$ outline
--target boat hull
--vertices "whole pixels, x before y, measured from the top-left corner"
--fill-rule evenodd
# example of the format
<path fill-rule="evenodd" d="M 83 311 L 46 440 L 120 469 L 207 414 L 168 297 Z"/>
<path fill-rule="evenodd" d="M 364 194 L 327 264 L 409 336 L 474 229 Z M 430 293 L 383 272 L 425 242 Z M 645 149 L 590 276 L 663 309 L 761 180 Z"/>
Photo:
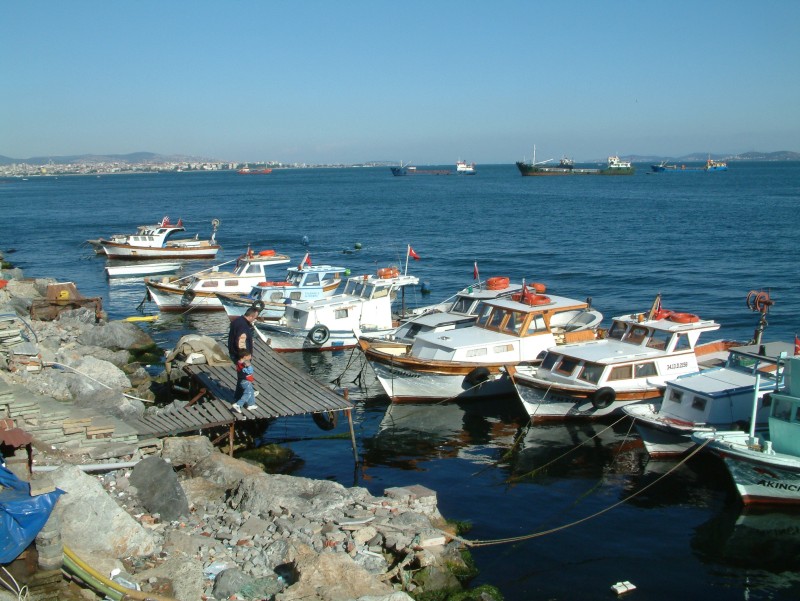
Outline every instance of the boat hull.
<path fill-rule="evenodd" d="M 748 446 L 749 433 L 745 432 L 738 433 L 726 432 L 716 437 L 713 433 L 696 437 L 695 442 L 700 444 L 712 437 L 707 443 L 709 449 L 718 455 L 724 462 L 744 505 L 783 505 L 800 506 L 800 459 L 791 456 L 767 452 L 762 449 Z"/>
<path fill-rule="evenodd" d="M 219 300 L 214 293 L 194 291 L 179 286 L 147 280 L 147 289 L 151 300 L 156 303 L 161 312 L 182 312 L 187 310 L 198 311 L 222 311 L 223 307 Z"/>
<path fill-rule="evenodd" d="M 105 268 L 106 274 L 110 277 L 133 277 L 160 274 L 167 274 L 177 272 L 181 267 L 181 263 L 136 264 L 112 266 L 110 265 Z"/>
<path fill-rule="evenodd" d="M 104 242 L 102 246 L 107 256 L 112 259 L 119 260 L 164 259 L 214 259 L 221 247 L 218 245 L 205 243 L 197 245 L 187 246 L 145 247 L 139 247 L 109 242 Z"/>
<path fill-rule="evenodd" d="M 279 323 L 272 323 L 256 322 L 255 327 L 258 334 L 272 349 L 278 352 L 296 352 L 307 351 L 311 352 L 330 351 L 336 351 L 354 348 L 358 345 L 358 340 L 353 330 L 338 330 L 325 328 L 327 334 L 322 342 L 313 335 L 314 329 L 292 328 Z M 391 329 L 375 331 L 375 335 L 384 335 L 389 333 Z"/>
<path fill-rule="evenodd" d="M 374 354 L 368 354 L 368 359 L 376 376 L 387 395 L 393 403 L 430 403 L 451 400 L 466 400 L 513 394 L 513 388 L 507 380 L 501 377 L 500 365 L 490 366 L 470 364 L 460 364 L 450 363 L 437 370 L 429 363 L 425 369 L 408 369 L 388 358 L 377 359 Z M 480 378 L 473 378 L 470 374 L 482 374 Z"/>

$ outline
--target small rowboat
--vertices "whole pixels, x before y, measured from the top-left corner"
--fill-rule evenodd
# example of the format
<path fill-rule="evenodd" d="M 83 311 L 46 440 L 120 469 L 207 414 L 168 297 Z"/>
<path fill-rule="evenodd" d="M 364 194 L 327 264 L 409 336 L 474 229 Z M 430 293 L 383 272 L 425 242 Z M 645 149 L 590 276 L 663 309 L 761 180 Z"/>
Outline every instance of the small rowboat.
<path fill-rule="evenodd" d="M 125 265 L 109 265 L 105 267 L 107 276 L 112 277 L 133 277 L 157 274 L 176 273 L 181 267 L 181 263 L 177 262 L 160 262 L 158 263 L 133 264 Z"/>

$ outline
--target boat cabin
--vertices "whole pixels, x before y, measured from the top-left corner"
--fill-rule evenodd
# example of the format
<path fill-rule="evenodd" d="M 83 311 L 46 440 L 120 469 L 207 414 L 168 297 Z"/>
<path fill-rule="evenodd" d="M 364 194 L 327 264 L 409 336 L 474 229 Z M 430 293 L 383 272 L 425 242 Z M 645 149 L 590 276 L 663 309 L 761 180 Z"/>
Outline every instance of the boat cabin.
<path fill-rule="evenodd" d="M 286 326 L 307 329 L 317 324 L 325 324 L 331 331 L 344 329 L 351 330 L 355 328 L 368 329 L 390 329 L 393 323 L 392 304 L 397 296 L 397 290 L 409 285 L 416 285 L 420 282 L 417 277 L 408 275 L 399 275 L 399 270 L 395 269 L 390 273 L 379 270 L 385 277 L 366 275 L 348 278 L 342 293 L 325 298 L 300 302 L 286 307 L 285 316 Z"/>
<path fill-rule="evenodd" d="M 291 259 L 286 255 L 277 255 L 273 249 L 256 254 L 250 251 L 238 258 L 233 271 L 220 271 L 219 266 L 215 266 L 211 271 L 203 272 L 193 275 L 188 285 L 190 289 L 207 292 L 245 291 L 247 286 L 254 280 L 267 280 L 267 268 L 288 263 Z"/>
<path fill-rule="evenodd" d="M 648 318 L 645 314 L 633 314 L 614 318 L 605 339 L 565 345 L 548 351 L 536 373 L 537 379 L 589 389 L 610 386 L 616 389 L 645 389 L 654 387 L 647 379 L 671 379 L 681 374 L 697 372 L 699 368 L 695 349 L 701 333 L 718 329 L 721 325 L 711 320 L 702 320 L 694 315 L 682 313 L 671 313 L 669 317 Z M 719 349 L 715 346 L 706 349 L 710 352 Z"/>
<path fill-rule="evenodd" d="M 759 375 L 759 399 L 757 411 L 757 422 L 765 423 L 770 410 L 772 396 L 770 392 L 782 384 L 783 372 L 779 364 L 780 353 L 792 354 L 792 345 L 780 341 L 766 344 L 731 347 L 725 365 L 678 377 L 668 382 L 659 413 L 661 417 L 677 419 L 695 424 L 749 422 L 752 417 L 756 375 Z"/>
<path fill-rule="evenodd" d="M 800 458 L 800 357 L 788 357 L 785 362 L 784 380 L 786 387 L 772 395 L 772 406 L 769 418 L 769 439 L 773 452 Z"/>
<path fill-rule="evenodd" d="M 346 268 L 327 265 L 294 267 L 288 269 L 286 279 L 282 281 L 262 281 L 254 286 L 249 294 L 249 298 L 266 302 L 283 302 L 287 299 L 293 301 L 307 300 L 324 296 L 325 292 L 336 288 L 340 283 L 343 275 L 347 272 Z M 319 294 L 310 296 L 310 292 L 314 289 L 319 289 Z"/>
<path fill-rule="evenodd" d="M 594 338 L 594 330 L 602 319 L 602 315 L 591 309 L 587 303 L 559 296 L 532 295 L 524 300 L 517 294 L 509 298 L 501 298 L 485 301 L 473 327 L 466 327 L 440 333 L 418 334 L 409 353 L 418 359 L 422 359 L 486 363 L 533 361 L 544 350 L 558 343 L 557 334 L 562 338 L 569 337 L 576 340 Z"/>

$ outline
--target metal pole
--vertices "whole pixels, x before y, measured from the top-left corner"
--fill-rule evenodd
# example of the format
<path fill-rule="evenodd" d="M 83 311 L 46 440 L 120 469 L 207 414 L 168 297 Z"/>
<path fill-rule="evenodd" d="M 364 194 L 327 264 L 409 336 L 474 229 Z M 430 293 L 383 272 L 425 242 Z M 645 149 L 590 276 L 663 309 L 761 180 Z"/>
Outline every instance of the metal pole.
<path fill-rule="evenodd" d="M 349 428 L 351 437 L 351 445 L 352 447 L 355 465 L 358 465 L 359 462 L 356 442 L 352 417 L 351 409 L 349 408 L 345 410 L 348 421 Z M 344 396 L 345 400 L 349 400 L 349 390 L 345 388 L 344 392 Z"/>
<path fill-rule="evenodd" d="M 754 396 L 749 435 L 750 437 L 750 444 L 752 445 L 756 443 L 755 432 L 759 398 L 760 377 L 760 373 L 757 371 L 755 378 Z"/>
<path fill-rule="evenodd" d="M 229 456 L 233 457 L 234 439 L 234 422 L 232 422 L 229 427 Z"/>

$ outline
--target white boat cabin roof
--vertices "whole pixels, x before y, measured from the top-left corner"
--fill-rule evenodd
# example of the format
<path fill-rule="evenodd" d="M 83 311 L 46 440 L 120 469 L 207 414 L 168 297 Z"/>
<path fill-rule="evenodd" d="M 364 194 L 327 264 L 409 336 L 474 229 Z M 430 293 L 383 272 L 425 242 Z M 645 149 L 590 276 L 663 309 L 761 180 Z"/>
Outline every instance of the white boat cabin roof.
<path fill-rule="evenodd" d="M 675 314 L 679 316 L 689 315 L 689 318 L 697 321 L 681 322 L 667 318 L 657 319 L 649 319 L 643 314 L 631 314 L 614 318 L 606 338 L 602 339 L 562 345 L 550 352 L 576 359 L 601 364 L 613 364 L 667 356 L 693 350 L 701 333 L 719 329 L 720 325 L 712 320 L 703 320 L 688 314 Z"/>
<path fill-rule="evenodd" d="M 420 282 L 416 276 L 404 275 L 399 275 L 387 278 L 383 278 L 370 274 L 351 277 L 349 277 L 342 292 L 329 297 L 297 302 L 292 304 L 293 309 L 303 311 L 310 311 L 319 308 L 350 304 L 356 301 L 365 301 L 387 297 L 396 289 L 411 285 L 416 285 Z"/>
<path fill-rule="evenodd" d="M 756 373 L 760 374 L 761 385 L 773 389 L 778 373 L 778 357 L 782 352 L 791 357 L 794 351 L 793 343 L 773 342 L 760 345 L 748 345 L 729 349 L 728 360 L 724 366 L 681 376 L 671 381 L 667 382 L 667 386 L 706 396 L 711 398 L 746 392 L 754 390 Z"/>
<path fill-rule="evenodd" d="M 196 279 L 218 279 L 232 277 L 261 277 L 265 278 L 267 268 L 272 266 L 285 264 L 290 261 L 290 256 L 278 254 L 274 253 L 267 255 L 252 254 L 254 256 L 242 255 L 237 260 L 233 271 L 219 270 L 220 266 L 216 266 L 209 271 L 196 274 L 192 277 Z"/>
<path fill-rule="evenodd" d="M 449 350 L 500 343 L 506 343 L 510 340 L 550 333 L 545 321 L 550 318 L 546 314 L 556 314 L 567 311 L 588 309 L 588 303 L 556 295 L 547 295 L 550 302 L 542 305 L 531 305 L 508 298 L 498 298 L 486 301 L 484 311 L 477 321 L 475 327 L 467 327 L 441 332 L 420 333 L 415 339 L 414 348 L 416 350 L 423 346 Z M 503 313 L 516 315 L 514 322 L 520 333 L 509 330 L 509 321 L 505 321 L 505 330 L 491 329 L 491 325 L 483 326 L 479 323 L 488 316 L 487 313 L 496 309 L 501 309 Z M 525 332 L 520 331 L 526 322 L 528 324 Z M 534 315 L 529 320 L 528 315 Z"/>

